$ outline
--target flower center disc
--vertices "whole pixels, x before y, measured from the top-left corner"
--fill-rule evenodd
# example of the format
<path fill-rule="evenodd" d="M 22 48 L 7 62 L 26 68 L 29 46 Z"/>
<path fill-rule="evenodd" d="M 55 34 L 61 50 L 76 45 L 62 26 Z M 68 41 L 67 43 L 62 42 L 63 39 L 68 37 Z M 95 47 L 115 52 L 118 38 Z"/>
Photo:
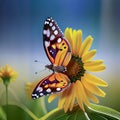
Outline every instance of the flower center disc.
<path fill-rule="evenodd" d="M 85 69 L 83 67 L 83 63 L 81 59 L 82 58 L 80 58 L 77 56 L 72 56 L 72 57 L 68 65 L 67 64 L 67 69 L 66 73 L 69 77 L 71 81 L 71 82 L 75 82 L 77 80 L 81 80 L 81 76 L 83 76 L 85 72 Z"/>

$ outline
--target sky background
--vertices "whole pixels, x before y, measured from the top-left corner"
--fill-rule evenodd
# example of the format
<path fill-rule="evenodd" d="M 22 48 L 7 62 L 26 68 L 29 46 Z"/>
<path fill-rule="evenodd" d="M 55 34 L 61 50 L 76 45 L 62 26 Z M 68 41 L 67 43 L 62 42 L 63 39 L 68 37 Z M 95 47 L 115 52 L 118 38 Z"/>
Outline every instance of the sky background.
<path fill-rule="evenodd" d="M 106 99 L 100 99 L 102 104 L 109 106 L 118 110 L 120 110 L 120 106 L 117 98 L 119 97 L 120 73 L 120 63 L 119 65 L 120 57 L 120 53 L 119 55 L 120 47 L 120 0 L 90 0 L 92 1 L 86 0 L 49 0 L 51 1 L 45 0 L 0 0 L 0 66 L 7 64 L 11 65 L 13 68 L 19 72 L 19 76 L 17 82 L 11 84 L 11 87 L 16 90 L 18 95 L 20 94 L 24 94 L 24 86 L 26 82 L 36 80 L 34 79 L 39 78 L 39 75 L 44 75 L 40 71 L 44 70 L 44 66 L 50 63 L 44 51 L 43 45 L 42 32 L 44 21 L 47 17 L 52 16 L 57 22 L 63 33 L 66 27 L 71 27 L 74 29 L 82 29 L 83 33 L 83 39 L 88 35 L 93 35 L 94 41 L 92 48 L 97 49 L 98 53 L 94 59 L 104 59 L 107 68 L 105 72 L 99 74 L 103 79 L 109 83 L 109 87 L 104 89 L 107 93 Z M 37 59 L 39 61 L 37 64 L 33 61 Z M 0 89 L 4 89 L 2 85 L 0 85 Z M 40 74 L 35 75 L 35 72 L 37 72 Z"/>

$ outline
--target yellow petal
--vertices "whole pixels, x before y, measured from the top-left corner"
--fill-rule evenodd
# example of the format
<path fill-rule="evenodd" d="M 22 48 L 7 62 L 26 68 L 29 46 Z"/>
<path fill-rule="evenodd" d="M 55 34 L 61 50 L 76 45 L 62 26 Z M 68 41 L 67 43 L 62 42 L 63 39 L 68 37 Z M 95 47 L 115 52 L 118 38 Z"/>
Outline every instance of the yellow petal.
<path fill-rule="evenodd" d="M 68 91 L 68 89 L 66 89 L 66 90 L 62 92 L 58 103 L 58 106 L 60 109 L 63 108 L 66 98 Z"/>
<path fill-rule="evenodd" d="M 77 47 L 76 45 L 76 50 L 78 53 L 76 54 L 79 54 L 82 43 L 82 30 L 78 30 L 77 33 L 76 39 Z"/>
<path fill-rule="evenodd" d="M 73 92 L 72 97 L 70 105 L 70 111 L 72 111 L 74 104 L 74 103 L 76 97 L 75 84 L 73 83 L 72 82 L 73 86 L 72 90 Z"/>
<path fill-rule="evenodd" d="M 88 82 L 87 82 L 85 78 L 81 78 L 83 79 L 81 80 L 85 88 L 92 93 L 97 95 L 103 97 L 105 96 L 105 92 L 104 92 L 96 86 Z"/>
<path fill-rule="evenodd" d="M 105 66 L 104 65 L 101 65 L 97 66 L 84 66 L 85 70 L 86 70 L 94 72 L 100 72 L 104 70 L 105 68 Z"/>
<path fill-rule="evenodd" d="M 11 69 L 10 68 L 8 72 L 10 76 L 14 75 L 16 73 Z"/>
<path fill-rule="evenodd" d="M 4 78 L 5 81 L 5 78 L 9 78 L 11 82 L 12 81 L 16 81 L 15 80 L 18 75 L 17 72 L 15 72 L 8 64 L 3 67 L 1 67 L 0 72 L 0 77 L 3 78 Z"/>
<path fill-rule="evenodd" d="M 27 82 L 26 85 L 26 87 L 30 87 L 32 84 L 32 82 Z"/>
<path fill-rule="evenodd" d="M 10 66 L 7 64 L 6 63 L 5 70 L 7 72 L 9 72 Z"/>
<path fill-rule="evenodd" d="M 1 73 L 3 74 L 5 70 L 5 68 L 3 67 L 1 67 L 0 70 Z"/>
<path fill-rule="evenodd" d="M 82 95 L 81 96 L 81 98 L 85 104 L 89 106 L 90 104 L 87 98 L 85 91 L 81 82 L 82 81 L 77 80 L 76 83 L 77 85 L 78 83 L 79 89 L 78 94 Z M 79 93 L 79 91 L 80 91 L 80 92 Z"/>
<path fill-rule="evenodd" d="M 88 61 L 92 59 L 96 53 L 96 50 L 92 50 L 86 53 L 86 54 L 82 56 L 82 61 L 84 62 Z"/>
<path fill-rule="evenodd" d="M 84 63 L 84 66 L 97 66 L 102 64 L 103 62 L 103 60 L 91 60 L 93 61 L 88 61 Z"/>
<path fill-rule="evenodd" d="M 81 49 L 79 55 L 82 56 L 86 54 L 90 48 L 92 44 L 93 40 L 92 36 L 89 35 L 84 41 L 82 44 Z"/>
<path fill-rule="evenodd" d="M 70 31 L 73 29 L 69 28 L 66 28 L 64 34 L 65 38 L 71 43 L 72 37 L 71 39 Z"/>
<path fill-rule="evenodd" d="M 67 98 L 64 105 L 64 109 L 65 113 L 67 112 L 70 107 L 70 104 L 74 93 L 73 92 L 73 84 L 71 84 L 69 88 L 67 89 L 69 89 L 68 92 L 67 96 L 65 97 Z"/>
<path fill-rule="evenodd" d="M 89 91 L 86 89 L 85 90 L 86 94 L 89 99 L 95 103 L 99 103 L 99 101 L 97 97 Z M 85 87 L 84 86 L 84 88 L 85 88 Z"/>
<path fill-rule="evenodd" d="M 0 70 L 0 77 L 2 77 L 2 72 Z"/>
<path fill-rule="evenodd" d="M 65 31 L 65 37 L 69 42 L 71 46 L 72 49 L 73 45 L 72 34 L 72 28 L 66 28 Z M 73 52 L 73 49 L 72 50 Z"/>
<path fill-rule="evenodd" d="M 68 36 L 69 28 L 67 27 L 64 32 L 64 35 L 67 40 Z"/>
<path fill-rule="evenodd" d="M 73 36 L 72 34 L 73 43 L 73 47 L 72 45 L 73 49 L 73 55 L 77 55 L 78 53 L 77 48 L 76 50 L 77 46 L 77 43 L 78 45 L 77 40 L 77 31 L 75 30 L 73 30 Z"/>
<path fill-rule="evenodd" d="M 55 99 L 56 98 L 60 96 L 60 94 L 51 94 L 48 99 L 48 101 L 49 103 Z"/>
<path fill-rule="evenodd" d="M 0 73 L 2 73 L 3 69 L 3 67 L 0 68 Z"/>
<path fill-rule="evenodd" d="M 79 105 L 82 110 L 85 111 L 83 104 L 82 95 L 80 93 L 79 85 L 76 83 L 78 82 L 75 83 L 76 89 L 76 98 Z"/>
<path fill-rule="evenodd" d="M 95 85 L 102 86 L 108 86 L 108 84 L 106 82 L 99 78 L 93 75 L 89 74 L 86 73 L 84 76 L 86 79 L 86 81 L 91 83 Z"/>

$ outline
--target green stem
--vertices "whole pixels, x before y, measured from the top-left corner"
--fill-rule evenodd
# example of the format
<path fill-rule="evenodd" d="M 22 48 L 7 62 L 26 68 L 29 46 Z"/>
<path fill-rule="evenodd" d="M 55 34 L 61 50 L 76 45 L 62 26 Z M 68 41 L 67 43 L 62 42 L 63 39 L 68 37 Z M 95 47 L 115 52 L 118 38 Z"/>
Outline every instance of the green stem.
<path fill-rule="evenodd" d="M 60 111 L 60 110 L 61 109 L 57 108 L 53 110 L 48 113 L 39 119 L 40 120 L 45 120 L 51 116 L 52 115 Z"/>
<path fill-rule="evenodd" d="M 8 85 L 6 83 L 5 87 L 6 85 L 6 105 L 8 105 Z"/>
<path fill-rule="evenodd" d="M 7 116 L 6 116 L 8 120 L 8 84 L 5 84 L 6 90 L 6 100 L 7 112 L 6 111 Z"/>
<path fill-rule="evenodd" d="M 38 117 L 31 112 L 25 105 L 21 104 L 20 104 L 19 108 L 20 107 L 27 113 L 31 116 L 31 118 L 35 119 L 33 120 L 38 120 Z"/>
<path fill-rule="evenodd" d="M 11 105 L 15 105 L 21 108 L 34 120 L 39 120 L 39 118 L 28 109 L 24 104 L 20 103 L 18 103 L 18 104 L 12 101 L 13 102 L 10 102 Z"/>

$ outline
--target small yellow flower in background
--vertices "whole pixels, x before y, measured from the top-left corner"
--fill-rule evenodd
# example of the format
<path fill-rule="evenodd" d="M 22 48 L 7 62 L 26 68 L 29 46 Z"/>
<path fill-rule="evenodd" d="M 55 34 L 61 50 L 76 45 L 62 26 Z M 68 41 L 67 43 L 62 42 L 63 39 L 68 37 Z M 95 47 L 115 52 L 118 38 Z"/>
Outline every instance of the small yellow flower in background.
<path fill-rule="evenodd" d="M 8 105 L 8 86 L 11 81 L 15 81 L 18 75 L 18 73 L 14 71 L 14 69 L 8 65 L 1 67 L 0 72 L 0 80 L 2 80 L 6 88 L 6 105 Z"/>
<path fill-rule="evenodd" d="M 82 42 L 82 31 L 80 30 L 73 30 L 70 28 L 66 28 L 65 33 L 65 37 L 69 42 L 72 49 L 72 57 L 67 67 L 67 74 L 71 81 L 71 84 L 69 88 L 68 88 L 64 91 L 58 94 L 53 94 L 48 98 L 48 102 L 50 102 L 56 98 L 56 97 L 60 97 L 58 105 L 58 107 L 62 109 L 63 108 L 66 113 L 68 110 L 72 111 L 74 104 L 78 103 L 80 107 L 83 111 L 85 111 L 84 106 L 84 104 L 88 106 L 90 105 L 89 99 L 95 103 L 98 103 L 99 101 L 96 96 L 96 95 L 104 98 L 105 94 L 98 86 L 102 86 L 103 87 L 107 86 L 107 83 L 104 81 L 102 79 L 90 74 L 90 72 L 100 72 L 104 70 L 105 69 L 105 65 L 103 64 L 103 60 L 93 60 L 94 55 L 95 57 L 96 51 L 97 50 L 90 50 L 91 44 L 92 46 L 93 39 L 91 36 L 87 36 L 83 43 Z"/>
<path fill-rule="evenodd" d="M 1 67 L 0 71 L 0 75 L 1 81 L 2 79 L 4 84 L 9 84 L 10 81 L 15 81 L 18 75 L 18 73 L 13 70 L 13 68 L 8 65 Z"/>

